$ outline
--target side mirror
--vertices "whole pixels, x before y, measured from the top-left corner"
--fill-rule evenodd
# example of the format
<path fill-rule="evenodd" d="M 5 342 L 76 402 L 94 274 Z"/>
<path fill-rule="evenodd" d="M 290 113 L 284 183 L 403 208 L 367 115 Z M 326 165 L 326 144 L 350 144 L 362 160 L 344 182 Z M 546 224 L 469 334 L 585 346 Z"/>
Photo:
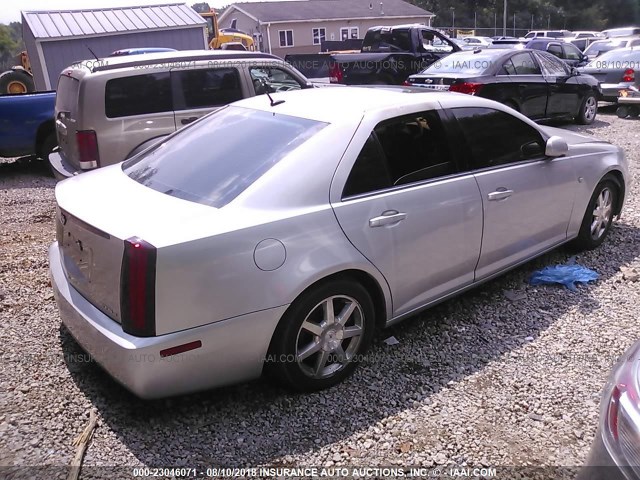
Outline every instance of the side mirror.
<path fill-rule="evenodd" d="M 560 157 L 566 155 L 568 152 L 568 145 L 565 139 L 559 136 L 552 136 L 546 141 L 545 151 L 545 155 L 549 157 Z"/>
<path fill-rule="evenodd" d="M 575 67 L 571 67 L 571 76 L 579 76 L 580 74 L 579 70 Z"/>

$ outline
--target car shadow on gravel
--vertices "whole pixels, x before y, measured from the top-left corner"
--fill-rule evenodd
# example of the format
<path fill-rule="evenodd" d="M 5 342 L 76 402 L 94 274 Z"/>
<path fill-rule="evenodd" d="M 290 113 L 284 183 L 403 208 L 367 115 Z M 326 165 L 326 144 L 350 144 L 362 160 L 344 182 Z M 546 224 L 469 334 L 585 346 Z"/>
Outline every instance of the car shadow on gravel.
<path fill-rule="evenodd" d="M 25 175 L 43 177 L 55 184 L 55 182 L 49 166 L 47 162 L 39 159 L 34 156 L 27 156 L 9 160 L 7 159 L 0 159 L 0 181 L 6 178 L 13 177 L 20 175 Z M 16 188 L 16 185 L 12 185 L 12 188 Z"/>
<path fill-rule="evenodd" d="M 287 465 L 282 456 L 311 452 L 374 426 L 384 418 L 430 402 L 430 397 L 448 385 L 481 370 L 488 364 L 532 341 L 564 315 L 577 311 L 597 316 L 599 301 L 594 293 L 598 284 L 580 286 L 575 293 L 561 287 L 528 285 L 526 280 L 533 271 L 548 265 L 567 262 L 573 254 L 562 247 L 472 291 L 431 309 L 379 334 L 364 362 L 351 378 L 330 390 L 312 394 L 292 394 L 261 380 L 246 384 L 158 401 L 142 401 L 122 388 L 95 364 L 73 358 L 87 359 L 64 327 L 60 327 L 60 342 L 72 379 L 100 413 L 103 423 L 142 462 L 151 467 L 185 465 L 238 467 L 261 464 Z M 640 256 L 640 229 L 618 223 L 600 249 L 579 254 L 576 259 L 579 264 L 596 269 L 600 275 L 599 282 L 621 282 L 620 268 Z M 394 336 L 399 343 L 387 346 L 382 340 Z"/>

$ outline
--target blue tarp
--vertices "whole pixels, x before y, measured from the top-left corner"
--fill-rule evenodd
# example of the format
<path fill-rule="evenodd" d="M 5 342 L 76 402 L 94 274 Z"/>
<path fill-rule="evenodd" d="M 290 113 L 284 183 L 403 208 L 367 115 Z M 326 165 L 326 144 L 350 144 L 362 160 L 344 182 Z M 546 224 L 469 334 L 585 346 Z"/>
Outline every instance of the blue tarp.
<path fill-rule="evenodd" d="M 534 272 L 529 279 L 530 285 L 553 284 L 560 284 L 565 286 L 571 290 L 576 292 L 576 287 L 575 283 L 585 283 L 599 279 L 598 273 L 581 265 L 573 264 L 569 265 L 561 265 L 549 266 Z"/>

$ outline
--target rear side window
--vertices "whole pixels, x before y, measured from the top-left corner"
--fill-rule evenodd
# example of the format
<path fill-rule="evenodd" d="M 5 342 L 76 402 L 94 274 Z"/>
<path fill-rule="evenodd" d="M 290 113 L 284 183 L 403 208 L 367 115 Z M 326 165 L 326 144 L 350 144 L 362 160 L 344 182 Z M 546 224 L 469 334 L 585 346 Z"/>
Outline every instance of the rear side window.
<path fill-rule="evenodd" d="M 448 144 L 437 111 L 428 111 L 394 118 L 383 122 L 376 127 L 361 151 L 348 178 L 343 194 L 344 197 L 371 192 L 392 186 L 404 185 L 437 178 L 456 173 L 456 167 L 451 157 Z"/>
<path fill-rule="evenodd" d="M 62 75 L 59 77 L 56 94 L 56 106 L 59 111 L 64 111 L 72 113 L 75 113 L 78 98 L 79 80 L 66 75 Z"/>
<path fill-rule="evenodd" d="M 175 110 L 180 110 L 202 108 L 225 105 L 243 98 L 238 70 L 234 68 L 217 68 L 215 69 L 198 69 L 178 71 L 173 71 L 171 74 L 177 89 Z"/>
<path fill-rule="evenodd" d="M 111 79 L 107 81 L 105 92 L 105 113 L 108 118 L 113 118 L 154 113 L 169 112 L 173 110 L 171 92 L 170 76 L 169 72 L 164 72 Z"/>
<path fill-rule="evenodd" d="M 178 198 L 219 208 L 229 203 L 286 156 L 326 126 L 321 122 L 268 112 L 230 106 L 217 111 L 205 119 L 179 131 L 166 140 L 123 163 L 123 171 L 132 179 L 155 190 Z"/>
<path fill-rule="evenodd" d="M 470 169 L 479 169 L 493 167 L 521 161 L 542 156 L 544 149 L 544 142 L 538 131 L 519 119 L 505 112 L 488 108 L 456 108 L 452 110 L 461 127 L 465 138 L 472 154 Z"/>
<path fill-rule="evenodd" d="M 540 68 L 535 62 L 531 54 L 527 52 L 522 52 L 524 53 L 519 53 L 510 58 L 513 65 L 514 71 L 516 75 L 530 75 L 541 74 Z"/>

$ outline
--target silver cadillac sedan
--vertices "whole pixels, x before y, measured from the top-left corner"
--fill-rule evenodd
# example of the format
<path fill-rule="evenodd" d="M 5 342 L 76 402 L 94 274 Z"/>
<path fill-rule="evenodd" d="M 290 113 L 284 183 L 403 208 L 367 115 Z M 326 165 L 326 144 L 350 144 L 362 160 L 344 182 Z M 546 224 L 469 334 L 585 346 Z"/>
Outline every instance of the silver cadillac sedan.
<path fill-rule="evenodd" d="M 78 342 L 114 378 L 142 398 L 158 398 L 249 380 L 267 372 L 289 388 L 308 392 L 333 386 L 351 374 L 371 341 L 375 331 L 488 280 L 568 241 L 585 250 L 602 244 L 622 207 L 629 172 L 621 149 L 591 137 L 538 125 L 500 103 L 463 94 L 416 91 L 403 87 L 377 89 L 351 87 L 340 89 L 312 89 L 258 97 L 237 102 L 200 120 L 126 162 L 66 180 L 57 185 L 57 240 L 48 250 L 52 282 L 63 323 Z"/>

